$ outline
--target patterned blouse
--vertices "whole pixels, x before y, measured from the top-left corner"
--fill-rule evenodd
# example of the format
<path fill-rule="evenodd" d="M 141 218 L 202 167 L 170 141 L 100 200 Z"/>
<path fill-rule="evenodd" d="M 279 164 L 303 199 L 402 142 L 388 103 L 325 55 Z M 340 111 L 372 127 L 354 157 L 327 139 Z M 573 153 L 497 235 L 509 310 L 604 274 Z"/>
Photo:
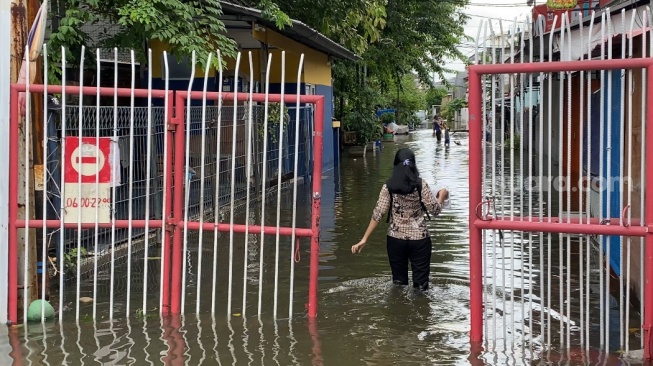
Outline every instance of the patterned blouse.
<path fill-rule="evenodd" d="M 412 193 L 407 195 L 395 194 L 392 199 L 393 206 L 387 235 L 396 238 L 406 240 L 418 240 L 423 239 L 429 236 L 424 217 L 425 213 L 423 208 L 419 201 L 419 194 L 417 190 Z M 426 182 L 422 179 L 422 201 L 431 216 L 435 217 L 440 214 L 442 207 L 440 203 L 436 200 L 431 190 Z M 387 215 L 390 203 L 390 194 L 385 183 L 381 190 L 380 195 L 372 216 L 373 220 L 380 222 L 385 215 Z"/>

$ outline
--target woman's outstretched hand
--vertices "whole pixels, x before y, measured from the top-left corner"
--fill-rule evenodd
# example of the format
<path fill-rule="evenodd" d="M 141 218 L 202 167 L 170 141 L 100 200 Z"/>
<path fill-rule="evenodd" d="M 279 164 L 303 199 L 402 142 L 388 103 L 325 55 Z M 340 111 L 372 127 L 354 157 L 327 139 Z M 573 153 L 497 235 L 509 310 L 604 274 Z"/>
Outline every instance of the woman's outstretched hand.
<path fill-rule="evenodd" d="M 360 253 L 365 245 L 366 245 L 366 241 L 365 240 L 361 240 L 360 242 L 352 246 L 351 249 L 352 253 Z"/>
<path fill-rule="evenodd" d="M 448 190 L 444 188 L 442 188 L 437 192 L 436 197 L 439 201 L 442 204 L 444 200 L 445 200 L 448 198 L 449 194 Z"/>

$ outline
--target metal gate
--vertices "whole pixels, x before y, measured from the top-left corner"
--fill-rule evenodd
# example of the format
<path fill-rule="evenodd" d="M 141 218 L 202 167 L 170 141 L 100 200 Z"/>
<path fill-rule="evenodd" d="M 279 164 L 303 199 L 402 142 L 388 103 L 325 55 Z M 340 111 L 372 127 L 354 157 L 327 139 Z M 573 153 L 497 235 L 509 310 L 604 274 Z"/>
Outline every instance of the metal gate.
<path fill-rule="evenodd" d="M 541 15 L 533 25 L 529 19 L 521 24 L 514 23 L 509 32 L 486 25 L 479 30 L 476 64 L 469 67 L 470 171 L 470 215 L 471 341 L 491 352 L 505 352 L 515 358 L 615 362 L 619 352 L 631 356 L 641 349 L 640 357 L 652 359 L 653 291 L 653 237 L 649 229 L 653 223 L 653 123 L 653 92 L 653 61 L 650 57 L 653 41 L 650 35 L 651 12 L 637 8 L 612 12 L 608 8 L 599 14 L 591 13 L 583 23 L 570 22 L 568 11 L 547 24 Z"/>
<path fill-rule="evenodd" d="M 300 95 L 304 55 L 300 57 L 297 73 L 297 94 L 285 94 L 286 56 L 284 51 L 279 61 L 268 54 L 266 80 L 255 93 L 254 69 L 251 51 L 241 67 L 241 53 L 235 61 L 235 76 L 244 68 L 251 76 L 232 82 L 234 91 L 223 90 L 223 85 L 230 85 L 220 51 L 199 63 L 193 53 L 187 90 L 173 90 L 170 86 L 168 58 L 164 51 L 162 59 L 163 80 L 154 80 L 150 66 L 140 78 L 133 50 L 129 67 L 123 68 L 114 49 L 113 75 L 108 78 L 97 49 L 95 71 L 88 72 L 82 51 L 78 77 L 67 75 L 66 50 L 62 49 L 62 85 L 15 85 L 11 86 L 10 173 L 14 178 L 10 182 L 9 321 L 19 322 L 18 308 L 23 307 L 22 320 L 27 321 L 30 292 L 35 290 L 25 285 L 19 294 L 19 274 L 27 284 L 30 265 L 39 256 L 39 274 L 53 272 L 59 288 L 50 299 L 58 311 L 59 321 L 74 310 L 74 318 L 113 319 L 115 315 L 144 316 L 148 313 L 172 314 L 209 312 L 241 317 L 248 313 L 276 318 L 297 316 L 295 293 L 308 290 L 307 316 L 316 317 L 324 102 L 322 95 Z M 270 71 L 273 62 L 282 70 L 280 94 L 270 94 Z M 46 274 L 39 277 L 39 298 L 47 298 L 51 287 Z M 218 59 L 215 79 L 206 69 L 203 78 L 195 79 L 201 65 L 211 64 Z M 32 121 L 32 106 L 43 110 L 43 121 Z M 40 161 L 34 169 L 18 162 L 38 156 Z M 42 123 L 42 136 L 34 136 L 29 126 Z M 300 260 L 302 252 L 311 253 L 308 267 Z M 44 47 L 44 70 L 48 70 L 48 49 Z M 22 246 L 22 269 L 19 273 L 18 248 Z M 22 104 L 28 107 L 23 120 L 20 112 Z M 207 84 L 214 78 L 217 92 Z M 148 65 L 152 65 L 152 50 L 147 55 Z M 66 80 L 77 80 L 76 85 L 66 84 Z M 95 86 L 84 86 L 91 79 Z M 201 80 L 202 88 L 193 88 Z"/>

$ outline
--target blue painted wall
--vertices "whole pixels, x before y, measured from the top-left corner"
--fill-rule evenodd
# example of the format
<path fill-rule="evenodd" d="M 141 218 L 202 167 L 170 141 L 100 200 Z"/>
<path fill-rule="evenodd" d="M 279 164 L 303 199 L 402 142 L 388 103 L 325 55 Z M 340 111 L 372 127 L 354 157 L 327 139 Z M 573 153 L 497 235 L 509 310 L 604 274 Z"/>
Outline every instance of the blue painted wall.
<path fill-rule="evenodd" d="M 604 157 L 603 178 L 606 186 L 603 193 L 603 217 L 619 218 L 621 214 L 621 193 L 618 181 L 620 174 L 620 154 L 622 118 L 622 113 L 620 105 L 621 97 L 621 74 L 620 70 L 615 70 L 612 74 L 611 96 L 608 93 L 607 82 L 605 83 L 606 87 L 603 91 L 604 95 Z M 621 274 L 620 262 L 620 239 L 617 235 L 603 238 L 603 250 L 606 251 L 609 244 L 610 250 L 610 265 L 617 275 Z M 611 133 L 610 140 L 608 140 L 608 130 Z M 608 161 L 610 161 L 610 170 L 608 170 Z M 610 199 L 608 202 L 608 192 L 610 192 Z M 608 73 L 606 71 L 606 77 L 610 77 Z M 611 97 L 611 105 L 608 102 Z"/>
<path fill-rule="evenodd" d="M 333 105 L 333 90 L 332 86 L 320 85 L 315 85 L 315 93 L 318 95 L 322 95 L 325 97 L 324 108 L 324 120 L 323 143 L 323 172 L 334 168 L 337 151 L 339 150 L 339 146 L 337 138 L 334 134 L 334 130 L 332 127 Z M 285 83 L 284 94 L 296 94 L 297 83 Z M 281 93 L 281 84 L 270 84 L 270 93 Z M 306 83 L 301 83 L 300 87 L 302 96 L 305 94 L 306 87 Z M 294 103 L 288 103 L 288 106 L 294 106 Z"/>
<path fill-rule="evenodd" d="M 603 179 L 604 189 L 601 193 L 603 201 L 603 208 L 601 213 L 603 217 L 619 218 L 621 214 L 621 193 L 618 181 L 620 168 L 620 160 L 619 155 L 621 142 L 621 123 L 622 113 L 620 107 L 621 94 L 620 85 L 620 78 L 621 74 L 619 70 L 614 70 L 612 77 L 612 91 L 609 95 L 606 80 L 604 89 L 592 94 L 591 101 L 591 114 L 589 122 L 591 126 L 590 172 L 593 179 Z M 602 243 L 604 254 L 610 247 L 610 266 L 617 275 L 621 274 L 620 261 L 620 238 L 616 236 L 603 237 Z M 587 146 L 583 143 L 583 173 L 587 174 Z M 600 140 L 601 117 L 601 101 L 603 97 L 603 117 L 604 139 L 602 145 Z M 588 123 L 584 125 L 584 135 L 589 136 Z M 603 151 L 603 166 L 600 166 L 600 155 Z M 613 100 L 610 107 L 608 101 L 609 96 Z M 610 190 L 610 201 L 608 201 L 608 190 Z M 609 142 L 608 133 L 609 129 L 611 134 Z M 610 170 L 608 170 L 608 161 L 610 161 Z M 609 77 L 607 71 L 605 77 Z"/>

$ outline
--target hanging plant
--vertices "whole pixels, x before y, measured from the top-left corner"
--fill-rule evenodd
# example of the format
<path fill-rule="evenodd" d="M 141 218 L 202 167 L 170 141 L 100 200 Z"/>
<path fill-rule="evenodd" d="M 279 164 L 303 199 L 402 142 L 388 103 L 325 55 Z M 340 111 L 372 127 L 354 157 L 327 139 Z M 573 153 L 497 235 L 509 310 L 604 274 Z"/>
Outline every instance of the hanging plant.
<path fill-rule="evenodd" d="M 281 107 L 280 103 L 270 103 L 268 109 L 268 135 L 272 143 L 276 143 L 277 139 L 280 129 L 279 129 L 281 118 Z M 281 127 L 285 129 L 288 123 L 290 116 L 288 108 L 284 104 L 283 126 Z M 258 131 L 261 138 L 265 138 L 264 120 L 263 123 L 261 123 Z"/>

